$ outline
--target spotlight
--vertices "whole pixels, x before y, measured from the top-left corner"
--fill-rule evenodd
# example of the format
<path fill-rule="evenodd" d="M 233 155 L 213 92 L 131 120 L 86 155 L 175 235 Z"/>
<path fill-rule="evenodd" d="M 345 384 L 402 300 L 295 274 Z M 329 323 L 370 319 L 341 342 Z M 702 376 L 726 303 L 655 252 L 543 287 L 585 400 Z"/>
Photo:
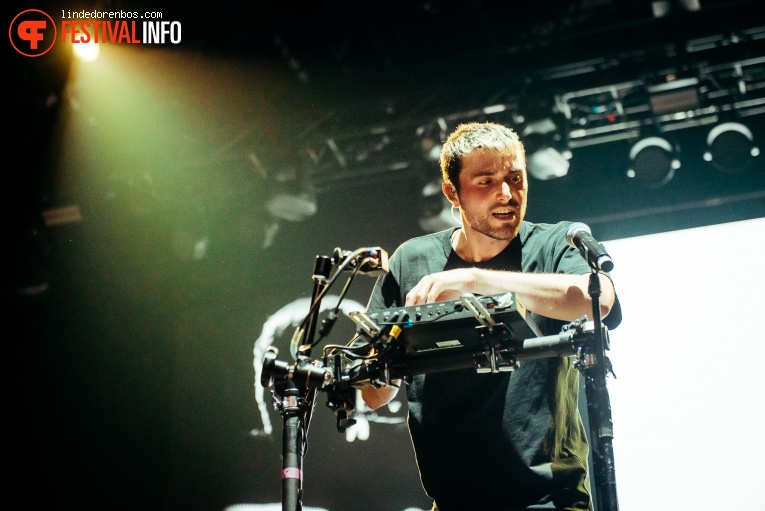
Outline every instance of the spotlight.
<path fill-rule="evenodd" d="M 570 165 L 565 153 L 560 152 L 553 147 L 549 146 L 535 150 L 527 159 L 528 173 L 537 179 L 546 180 L 562 177 L 567 174 Z"/>
<path fill-rule="evenodd" d="M 673 177 L 675 172 L 681 165 L 678 157 L 679 149 L 670 144 L 666 139 L 656 136 L 651 136 L 640 140 L 632 146 L 629 155 L 632 163 L 631 167 L 627 172 L 628 177 L 636 179 L 651 188 L 658 188 L 668 183 Z"/>
<path fill-rule="evenodd" d="M 448 125 L 443 117 L 439 117 L 435 124 L 429 124 L 420 126 L 416 129 L 416 133 L 420 139 L 420 149 L 423 157 L 426 161 L 437 162 L 440 158 L 442 146 L 441 142 L 447 138 Z"/>
<path fill-rule="evenodd" d="M 298 222 L 303 221 L 317 213 L 317 204 L 316 199 L 312 194 L 306 193 L 289 194 L 287 193 L 277 193 L 266 202 L 266 208 L 271 215 L 277 218 L 293 222 Z"/>
<path fill-rule="evenodd" d="M 673 3 L 679 4 L 679 7 L 688 12 L 696 12 L 701 9 L 700 0 L 676 0 L 676 2 L 672 2 L 668 0 L 653 0 L 651 3 L 652 12 L 655 18 L 661 18 L 665 17 L 676 7 Z"/>
<path fill-rule="evenodd" d="M 266 210 L 275 220 L 284 220 L 292 222 L 301 222 L 316 214 L 318 210 L 316 193 L 305 169 L 293 164 L 287 164 L 279 167 L 268 175 L 271 181 L 268 193 L 269 197 L 265 204 Z"/>
<path fill-rule="evenodd" d="M 527 172 L 533 177 L 540 180 L 547 180 L 562 177 L 568 174 L 571 152 L 563 147 L 562 137 L 555 123 L 548 118 L 528 123 L 523 132 L 523 139 L 527 157 Z"/>
<path fill-rule="evenodd" d="M 451 205 L 443 194 L 440 179 L 436 179 L 426 183 L 421 192 L 423 198 L 421 202 L 421 214 L 418 222 L 420 227 L 423 231 L 433 233 L 455 226 L 461 225 L 457 212 L 453 213 Z"/>
<path fill-rule="evenodd" d="M 726 122 L 718 125 L 711 129 L 707 138 L 707 149 L 702 158 L 710 162 L 720 171 L 731 174 L 735 174 L 745 170 L 753 158 L 759 155 L 759 149 L 754 143 L 752 132 L 745 125 L 734 122 Z"/>
<path fill-rule="evenodd" d="M 81 60 L 87 62 L 91 62 L 98 59 L 100 52 L 100 48 L 99 44 L 92 41 L 85 43 L 72 44 L 73 52 L 76 57 Z"/>
<path fill-rule="evenodd" d="M 439 161 L 442 147 L 440 143 L 431 138 L 423 138 L 420 142 L 420 146 L 422 151 L 423 157 L 428 161 Z"/>

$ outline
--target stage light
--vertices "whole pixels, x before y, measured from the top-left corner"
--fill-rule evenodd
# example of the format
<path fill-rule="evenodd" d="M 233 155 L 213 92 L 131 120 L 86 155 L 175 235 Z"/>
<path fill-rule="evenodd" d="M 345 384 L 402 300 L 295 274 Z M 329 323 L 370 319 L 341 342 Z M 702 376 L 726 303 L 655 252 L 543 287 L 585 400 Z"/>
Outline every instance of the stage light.
<path fill-rule="evenodd" d="M 760 152 L 754 141 L 752 133 L 748 127 L 742 124 L 734 122 L 727 122 L 718 125 L 711 129 L 707 137 L 707 149 L 702 158 L 710 162 L 720 171 L 731 174 L 739 173 L 746 169 L 754 157 L 758 156 Z"/>
<path fill-rule="evenodd" d="M 527 170 L 529 175 L 540 180 L 546 180 L 563 177 L 568 174 L 571 152 L 565 146 L 563 138 L 556 125 L 551 119 L 545 118 L 527 124 L 522 133 L 522 137 L 527 157 Z"/>
<path fill-rule="evenodd" d="M 628 177 L 636 179 L 648 187 L 657 188 L 665 185 L 673 178 L 675 171 L 682 165 L 678 158 L 679 148 L 673 145 L 666 139 L 656 136 L 650 136 L 640 140 L 632 146 L 629 155 L 631 162 L 631 167 L 627 172 Z"/>
<path fill-rule="evenodd" d="M 447 137 L 448 125 L 443 117 L 439 117 L 435 123 L 420 126 L 416 129 L 416 133 L 420 140 L 420 149 L 423 157 L 426 161 L 435 162 L 439 161 L 442 147 L 442 143 Z"/>
<path fill-rule="evenodd" d="M 435 179 L 425 184 L 421 192 L 423 198 L 420 202 L 420 207 L 421 211 L 418 223 L 420 227 L 424 232 L 433 233 L 452 227 L 460 226 L 459 214 L 456 210 L 453 212 L 451 203 L 447 200 L 442 191 L 441 184 L 441 179 Z"/>
<path fill-rule="evenodd" d="M 267 176 L 268 199 L 265 203 L 265 208 L 272 218 L 277 221 L 284 220 L 291 222 L 301 222 L 313 216 L 318 212 L 317 195 L 310 178 L 310 172 L 296 163 L 281 164 L 269 170 L 252 150 L 246 155 L 260 176 Z"/>
<path fill-rule="evenodd" d="M 100 54 L 100 45 L 92 41 L 85 43 L 71 44 L 73 53 L 78 59 L 87 62 L 91 62 L 97 60 Z"/>
<path fill-rule="evenodd" d="M 267 211 L 274 217 L 280 219 L 295 222 L 303 221 L 316 214 L 318 210 L 315 195 L 308 193 L 298 193 L 294 194 L 284 193 L 277 193 L 267 201 L 266 206 Z"/>
<path fill-rule="evenodd" d="M 569 161 L 570 153 L 562 153 L 553 147 L 548 146 L 543 148 L 538 149 L 527 157 L 527 167 L 528 173 L 538 180 L 547 180 L 566 176 L 570 165 Z"/>
<path fill-rule="evenodd" d="M 442 146 L 439 142 L 430 137 L 426 137 L 421 139 L 420 143 L 420 147 L 422 151 L 423 156 L 425 160 L 433 162 L 439 161 L 441 152 Z"/>
<path fill-rule="evenodd" d="M 669 15 L 676 6 L 687 12 L 697 12 L 701 9 L 700 0 L 677 0 L 674 2 L 667 0 L 655 0 L 651 2 L 651 8 L 654 18 L 663 18 Z"/>

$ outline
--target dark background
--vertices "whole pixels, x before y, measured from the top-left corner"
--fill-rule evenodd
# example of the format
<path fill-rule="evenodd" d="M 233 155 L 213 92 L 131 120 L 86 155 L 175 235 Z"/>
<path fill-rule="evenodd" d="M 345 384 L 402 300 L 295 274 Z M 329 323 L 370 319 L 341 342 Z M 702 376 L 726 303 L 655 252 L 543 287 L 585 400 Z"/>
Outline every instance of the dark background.
<path fill-rule="evenodd" d="M 269 316 L 294 299 L 310 296 L 314 257 L 374 244 L 392 252 L 402 240 L 424 233 L 417 219 L 442 207 L 422 197 L 423 184 L 439 176 L 437 164 L 423 156 L 423 138 L 437 140 L 465 120 L 498 120 L 524 131 L 518 117 L 552 116 L 564 130 L 573 154 L 568 176 L 548 181 L 532 180 L 527 218 L 539 222 L 585 220 L 599 239 L 606 240 L 765 216 L 765 176 L 761 157 L 741 172 L 723 173 L 701 158 L 708 128 L 728 119 L 745 121 L 760 144 L 765 134 L 763 115 L 765 21 L 752 1 L 701 1 L 698 12 L 671 1 L 667 16 L 656 17 L 648 1 L 540 1 L 519 5 L 474 1 L 393 2 L 223 3 L 202 8 L 169 1 L 66 5 L 67 9 L 162 11 L 166 20 L 182 21 L 182 44 L 154 46 L 105 45 L 100 60 L 86 65 L 71 59 L 68 45 L 57 44 L 49 54 L 31 60 L 6 47 L 3 213 L 5 371 L 7 508 L 222 510 L 230 504 L 280 502 L 281 416 L 272 411 L 273 433 L 265 436 L 253 396 L 253 344 Z M 310 432 L 305 471 L 305 505 L 332 509 L 399 509 L 429 505 L 420 488 L 406 429 L 400 424 L 372 423 L 369 441 L 347 442 L 320 398 Z M 630 81 L 640 90 L 688 76 L 698 78 L 701 101 L 692 122 L 658 121 L 644 109 L 616 110 L 606 91 Z M 665 186 L 652 188 L 626 176 L 635 125 L 662 133 L 681 146 L 682 166 Z M 553 97 L 591 89 L 601 91 L 579 104 L 569 120 L 554 108 Z M 615 140 L 571 136 L 573 128 L 610 126 Z M 39 7 L 59 19 L 60 5 L 6 5 L 7 24 L 20 10 Z M 358 277 L 348 297 L 365 303 L 373 279 Z M 79 218 L 59 224 L 49 219 L 64 207 L 75 207 Z M 649 104 L 648 92 L 625 98 L 625 106 Z M 335 343 L 349 340 L 349 324 L 337 324 Z M 484 114 L 483 107 L 506 104 L 504 113 Z M 285 354 L 291 330 L 276 342 Z"/>

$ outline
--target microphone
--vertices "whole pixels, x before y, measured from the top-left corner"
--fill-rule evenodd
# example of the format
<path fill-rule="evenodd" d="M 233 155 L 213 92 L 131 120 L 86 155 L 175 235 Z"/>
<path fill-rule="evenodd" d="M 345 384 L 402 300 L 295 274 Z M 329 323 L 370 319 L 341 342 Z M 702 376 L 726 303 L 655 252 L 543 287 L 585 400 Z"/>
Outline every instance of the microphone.
<path fill-rule="evenodd" d="M 608 272 L 612 270 L 614 266 L 613 262 L 603 246 L 591 234 L 590 228 L 585 223 L 576 222 L 571 225 L 566 233 L 566 239 L 569 245 L 574 248 L 578 248 L 582 256 L 592 268 Z"/>

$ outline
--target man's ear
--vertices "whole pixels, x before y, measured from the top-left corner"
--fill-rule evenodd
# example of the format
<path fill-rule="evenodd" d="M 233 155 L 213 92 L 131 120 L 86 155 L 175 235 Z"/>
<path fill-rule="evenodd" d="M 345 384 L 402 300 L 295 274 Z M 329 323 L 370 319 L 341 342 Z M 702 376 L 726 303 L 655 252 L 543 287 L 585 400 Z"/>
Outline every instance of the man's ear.
<path fill-rule="evenodd" d="M 455 187 L 451 183 L 444 182 L 442 185 L 442 190 L 444 194 L 451 204 L 456 208 L 460 208 L 459 202 L 459 198 Z"/>

